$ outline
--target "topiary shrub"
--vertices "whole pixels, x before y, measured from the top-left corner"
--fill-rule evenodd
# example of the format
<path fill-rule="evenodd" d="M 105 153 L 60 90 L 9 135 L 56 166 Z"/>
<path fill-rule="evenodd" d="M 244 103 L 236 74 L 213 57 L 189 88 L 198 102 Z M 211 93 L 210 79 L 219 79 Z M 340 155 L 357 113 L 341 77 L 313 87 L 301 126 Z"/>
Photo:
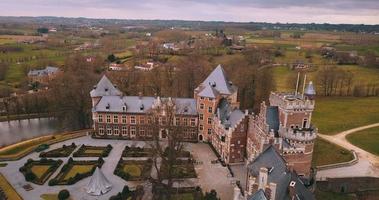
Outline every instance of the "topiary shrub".
<path fill-rule="evenodd" d="M 58 199 L 61 200 L 65 200 L 69 198 L 70 196 L 70 195 L 69 191 L 64 189 L 65 190 L 61 190 L 58 194 Z"/>
<path fill-rule="evenodd" d="M 26 173 L 25 176 L 25 180 L 30 182 L 31 181 L 32 181 L 36 179 L 36 175 L 32 172 L 30 171 Z"/>

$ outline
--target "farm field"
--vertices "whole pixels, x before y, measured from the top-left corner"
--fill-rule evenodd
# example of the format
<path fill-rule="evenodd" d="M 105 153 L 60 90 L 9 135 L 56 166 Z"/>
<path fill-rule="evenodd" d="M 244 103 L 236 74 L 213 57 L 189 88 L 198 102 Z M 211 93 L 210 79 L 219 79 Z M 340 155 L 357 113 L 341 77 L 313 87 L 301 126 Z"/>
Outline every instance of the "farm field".
<path fill-rule="evenodd" d="M 346 139 L 351 143 L 367 151 L 376 155 L 379 155 L 379 128 L 377 127 L 369 129 L 368 129 L 353 133 L 346 136 Z"/>

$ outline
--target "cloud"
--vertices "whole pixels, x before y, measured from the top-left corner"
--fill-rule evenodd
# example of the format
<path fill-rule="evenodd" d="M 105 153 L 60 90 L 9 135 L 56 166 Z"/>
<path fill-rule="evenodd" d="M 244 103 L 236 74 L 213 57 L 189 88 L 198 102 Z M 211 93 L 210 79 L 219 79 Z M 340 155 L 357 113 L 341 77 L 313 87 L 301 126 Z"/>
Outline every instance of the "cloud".
<path fill-rule="evenodd" d="M 327 23 L 352 23 L 379 24 L 379 2 L 376 0 L 58 0 L 1 0 L 0 15 L 7 16 L 55 16 L 78 17 L 105 18 L 142 19 L 173 19 L 196 20 L 248 21 L 281 22 L 297 22 L 302 23 L 306 22 Z"/>

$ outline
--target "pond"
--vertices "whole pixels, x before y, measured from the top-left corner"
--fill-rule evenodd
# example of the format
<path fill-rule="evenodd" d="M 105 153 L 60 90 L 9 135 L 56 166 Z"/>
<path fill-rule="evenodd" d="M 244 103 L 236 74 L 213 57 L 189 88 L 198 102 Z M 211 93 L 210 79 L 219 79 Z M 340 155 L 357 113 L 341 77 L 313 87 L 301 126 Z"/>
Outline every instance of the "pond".
<path fill-rule="evenodd" d="M 52 118 L 38 118 L 34 119 L 16 120 L 10 121 L 0 122 L 0 147 L 3 146 L 19 142 L 23 140 L 37 137 L 54 133 L 60 132 L 60 130 L 56 119 Z"/>

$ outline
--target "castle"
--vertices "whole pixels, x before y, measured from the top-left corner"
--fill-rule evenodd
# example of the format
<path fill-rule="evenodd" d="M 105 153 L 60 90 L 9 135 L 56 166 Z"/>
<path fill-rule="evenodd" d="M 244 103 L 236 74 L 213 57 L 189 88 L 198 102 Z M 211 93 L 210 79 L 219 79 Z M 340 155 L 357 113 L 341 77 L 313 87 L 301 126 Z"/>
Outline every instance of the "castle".
<path fill-rule="evenodd" d="M 264 180 L 263 172 L 266 172 L 266 179 L 274 168 L 252 169 L 252 165 L 267 154 L 277 154 L 283 172 L 295 172 L 297 177 L 307 179 L 312 176 L 311 165 L 314 142 L 317 136 L 317 130 L 311 123 L 312 115 L 315 105 L 315 90 L 311 81 L 306 87 L 304 79 L 303 92 L 299 94 L 298 85 L 295 93 L 282 93 L 272 92 L 269 98 L 269 105 L 262 101 L 260 112 L 256 114 L 240 110 L 237 98 L 239 88 L 229 81 L 223 68 L 219 65 L 211 73 L 194 91 L 194 98 L 168 98 L 140 96 L 123 96 L 121 91 L 104 76 L 90 93 L 92 100 L 92 113 L 94 133 L 94 137 L 105 138 L 140 140 L 152 140 L 152 133 L 151 120 L 148 114 L 155 107 L 160 105 L 163 100 L 173 101 L 180 107 L 175 115 L 176 124 L 183 126 L 185 131 L 183 141 L 200 141 L 209 142 L 219 154 L 225 164 L 248 163 L 248 177 L 247 189 L 251 195 L 270 187 L 271 189 L 263 192 L 268 196 L 273 195 L 272 188 L 275 183 Z M 163 127 L 159 132 L 159 138 L 164 139 L 170 133 Z M 295 175 L 288 175 L 288 180 Z"/>

